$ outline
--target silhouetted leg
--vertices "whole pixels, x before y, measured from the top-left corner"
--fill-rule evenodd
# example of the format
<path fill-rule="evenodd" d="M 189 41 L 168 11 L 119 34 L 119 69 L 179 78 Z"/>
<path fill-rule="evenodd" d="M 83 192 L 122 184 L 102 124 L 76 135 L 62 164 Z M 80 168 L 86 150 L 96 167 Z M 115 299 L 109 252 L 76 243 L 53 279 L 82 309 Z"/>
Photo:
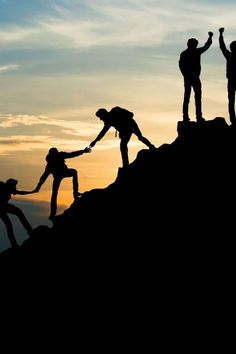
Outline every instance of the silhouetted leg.
<path fill-rule="evenodd" d="M 235 113 L 235 86 L 233 82 L 230 81 L 232 80 L 228 80 L 228 109 L 229 113 L 230 121 L 232 124 L 235 124 L 236 120 Z"/>
<path fill-rule="evenodd" d="M 136 122 L 134 120 L 133 125 L 133 133 L 137 136 L 139 140 L 147 146 L 150 148 L 148 149 L 155 149 L 155 147 L 147 138 L 143 136 Z"/>
<path fill-rule="evenodd" d="M 184 92 L 183 109 L 183 120 L 189 121 L 189 116 L 188 112 L 189 108 L 189 104 L 191 92 L 191 83 L 189 79 L 184 78 Z"/>
<path fill-rule="evenodd" d="M 123 168 L 127 167 L 129 165 L 128 150 L 128 143 L 132 134 L 133 133 L 128 133 L 130 134 L 124 135 L 121 137 L 120 146 L 121 156 L 122 158 Z"/>
<path fill-rule="evenodd" d="M 52 189 L 51 204 L 51 210 L 49 218 L 53 218 L 56 214 L 57 208 L 57 199 L 58 191 L 62 178 L 62 177 L 58 178 L 54 178 L 53 183 Z"/>
<path fill-rule="evenodd" d="M 202 113 L 202 94 L 201 83 L 200 78 L 196 78 L 192 83 L 195 95 L 195 102 L 196 116 L 196 120 L 199 121 L 203 120 Z"/>
<path fill-rule="evenodd" d="M 12 224 L 10 219 L 6 213 L 2 213 L 0 217 L 3 221 L 5 223 L 8 235 L 9 240 L 11 244 L 12 248 L 14 248 L 18 246 L 14 235 Z"/>
<path fill-rule="evenodd" d="M 29 235 L 31 235 L 32 231 L 32 227 L 21 210 L 17 207 L 13 205 L 9 204 L 7 206 L 7 213 L 13 214 L 17 216 L 26 230 Z"/>
<path fill-rule="evenodd" d="M 65 175 L 65 177 L 72 177 L 73 183 L 73 194 L 74 198 L 77 198 L 79 194 L 78 189 L 79 188 L 78 183 L 78 177 L 77 170 L 73 169 L 68 169 Z"/>

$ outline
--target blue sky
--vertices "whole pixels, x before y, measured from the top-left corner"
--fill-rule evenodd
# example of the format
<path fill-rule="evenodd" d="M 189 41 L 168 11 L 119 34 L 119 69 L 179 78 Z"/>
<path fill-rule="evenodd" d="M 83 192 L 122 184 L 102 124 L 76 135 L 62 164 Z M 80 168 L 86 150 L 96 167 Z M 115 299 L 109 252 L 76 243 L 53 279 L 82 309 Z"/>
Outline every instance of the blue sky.
<path fill-rule="evenodd" d="M 213 45 L 202 57 L 203 114 L 208 120 L 221 115 L 228 121 L 225 69 L 225 61 L 218 47 L 218 27 L 225 27 L 225 40 L 227 45 L 236 38 L 236 24 L 235 19 L 236 5 L 233 1 L 139 0 L 64 0 L 59 1 L 35 0 L 0 0 L 0 181 L 12 177 L 18 179 L 20 189 L 32 189 L 36 184 L 45 164 L 45 156 L 51 145 L 65 151 L 77 150 L 88 145 L 102 128 L 101 123 L 94 115 L 99 107 L 111 108 L 116 105 L 123 106 L 134 112 L 137 121 L 142 131 L 156 146 L 173 141 L 176 136 L 176 126 L 181 117 L 183 86 L 182 78 L 178 66 L 179 55 L 186 47 L 187 38 L 194 37 L 199 40 L 199 45 L 203 45 L 207 39 L 208 30 L 214 32 Z M 92 153 L 69 161 L 68 165 L 78 170 L 81 190 L 104 187 L 113 181 L 120 165 L 119 143 L 112 130 L 96 147 Z M 27 216 L 36 224 L 38 220 L 30 213 L 29 202 L 37 209 L 36 203 L 40 203 L 40 223 L 47 220 L 51 183 L 50 178 L 40 193 L 26 199 L 20 197 L 13 199 L 17 202 L 25 203 Z M 59 202 L 64 208 L 71 203 L 71 181 L 67 180 L 62 186 Z M 130 143 L 130 155 L 132 161 L 143 146 L 134 138 Z M 4 226 L 0 222 L 0 235 L 4 232 Z M 191 116 L 194 120 L 193 104 L 191 102 Z"/>

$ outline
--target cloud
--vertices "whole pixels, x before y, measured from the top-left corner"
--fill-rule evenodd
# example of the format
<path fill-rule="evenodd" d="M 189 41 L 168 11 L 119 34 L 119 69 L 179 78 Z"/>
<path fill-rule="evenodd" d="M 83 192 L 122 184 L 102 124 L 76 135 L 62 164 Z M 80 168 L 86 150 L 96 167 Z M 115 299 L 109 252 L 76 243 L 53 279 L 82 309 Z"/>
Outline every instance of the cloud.
<path fill-rule="evenodd" d="M 158 46 L 168 39 L 171 33 L 180 38 L 187 33 L 192 31 L 195 33 L 203 35 L 207 29 L 218 28 L 219 24 L 235 30 L 236 26 L 234 15 L 236 8 L 236 4 L 217 4 L 213 7 L 211 3 L 198 3 L 182 1 L 144 0 L 106 1 L 108 0 L 92 1 L 87 0 L 85 4 L 84 1 L 62 1 L 56 5 L 53 2 L 51 14 L 38 16 L 33 18 L 28 26 L 6 26 L 0 32 L 0 44 L 6 44 L 17 43 L 22 45 L 35 47 L 74 48 L 87 49 L 92 47 L 105 46 Z"/>
<path fill-rule="evenodd" d="M 0 114 L 0 128 L 13 128 L 19 126 L 54 126 L 62 128 L 63 134 L 74 135 L 84 137 L 90 136 L 96 133 L 98 129 L 98 124 L 89 123 L 78 120 L 69 120 L 57 119 L 53 117 L 40 116 L 32 115 L 18 115 L 4 114 Z"/>
<path fill-rule="evenodd" d="M 78 121 L 72 121 L 52 118 L 44 116 L 28 115 L 20 115 L 2 114 L 0 117 L 0 127 L 2 130 L 2 135 L 0 138 L 0 155 L 6 155 L 16 151 L 48 150 L 49 147 L 53 146 L 60 147 L 60 150 L 70 151 L 84 148 L 100 131 L 103 125 L 99 123 L 90 123 Z M 109 137 L 115 137 L 115 131 L 112 127 L 106 138 L 98 147 L 99 150 L 107 150 L 117 146 L 117 139 L 109 139 Z M 20 127 L 22 131 L 26 130 L 26 126 L 31 127 L 29 135 L 21 134 L 15 135 L 16 127 Z M 46 135 L 41 135 L 37 134 L 41 131 L 49 131 L 50 134 Z M 7 130 L 7 136 L 3 136 L 3 131 Z M 44 129 L 48 126 L 50 129 Z"/>
<path fill-rule="evenodd" d="M 0 74 L 3 73 L 10 71 L 17 70 L 19 67 L 19 65 L 15 64 L 10 64 L 8 65 L 0 66 Z"/>

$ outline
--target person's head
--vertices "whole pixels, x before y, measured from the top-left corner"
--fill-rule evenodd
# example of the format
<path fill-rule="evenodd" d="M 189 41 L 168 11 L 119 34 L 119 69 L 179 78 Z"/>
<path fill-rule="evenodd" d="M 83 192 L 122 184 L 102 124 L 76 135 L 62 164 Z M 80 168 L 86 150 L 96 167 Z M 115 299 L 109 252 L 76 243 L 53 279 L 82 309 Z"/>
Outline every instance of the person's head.
<path fill-rule="evenodd" d="M 51 148 L 50 148 L 46 157 L 46 160 L 48 163 L 54 161 L 55 157 L 58 155 L 58 151 L 57 148 L 53 147 Z"/>
<path fill-rule="evenodd" d="M 105 121 L 108 115 L 108 111 L 104 108 L 100 108 L 96 113 L 96 116 L 100 118 L 100 120 Z"/>
<path fill-rule="evenodd" d="M 6 183 L 7 187 L 11 190 L 14 191 L 16 188 L 16 186 L 18 182 L 17 180 L 11 178 L 7 180 Z"/>
<path fill-rule="evenodd" d="M 231 42 L 230 47 L 230 49 L 232 53 L 236 53 L 236 41 L 232 41 L 234 42 Z"/>
<path fill-rule="evenodd" d="M 54 147 L 53 147 L 49 149 L 48 153 L 50 156 L 54 156 L 58 154 L 58 149 Z"/>
<path fill-rule="evenodd" d="M 194 38 L 189 38 L 191 39 L 188 39 L 187 43 L 187 47 L 190 49 L 196 49 L 198 44 L 198 40 Z"/>

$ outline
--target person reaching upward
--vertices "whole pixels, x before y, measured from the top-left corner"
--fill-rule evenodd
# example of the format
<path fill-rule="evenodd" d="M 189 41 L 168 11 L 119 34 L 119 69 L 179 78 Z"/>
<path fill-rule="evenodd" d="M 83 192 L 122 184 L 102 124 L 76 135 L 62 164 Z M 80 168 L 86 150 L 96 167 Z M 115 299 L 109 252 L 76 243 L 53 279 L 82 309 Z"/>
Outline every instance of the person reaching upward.
<path fill-rule="evenodd" d="M 184 89 L 183 112 L 183 121 L 186 122 L 190 121 L 189 114 L 189 104 L 192 87 L 195 95 L 195 101 L 196 121 L 201 122 L 205 121 L 202 115 L 202 91 L 200 78 L 201 68 L 201 55 L 211 46 L 213 33 L 208 31 L 209 36 L 204 46 L 198 48 L 198 40 L 194 38 L 190 38 L 187 42 L 187 49 L 183 51 L 180 55 L 179 63 L 179 67 L 184 79 Z"/>
<path fill-rule="evenodd" d="M 16 215 L 19 219 L 23 226 L 26 230 L 29 236 L 31 236 L 33 230 L 32 227 L 21 210 L 14 205 L 9 203 L 10 199 L 11 199 L 12 195 L 25 195 L 33 193 L 33 191 L 21 191 L 16 189 L 16 184 L 17 186 L 18 181 L 10 177 L 6 182 L 0 181 L 0 217 L 4 223 L 6 227 L 8 235 L 9 240 L 11 244 L 12 248 L 17 248 L 18 246 L 14 233 L 12 223 L 8 215 L 9 214 Z"/>
<path fill-rule="evenodd" d="M 46 165 L 45 170 L 40 178 L 38 183 L 34 191 L 34 192 L 38 192 L 50 174 L 52 174 L 53 178 L 53 182 L 51 200 L 51 210 L 49 218 L 51 220 L 55 217 L 57 210 L 57 197 L 60 184 L 63 178 L 72 177 L 73 181 L 73 195 L 75 200 L 80 194 L 78 187 L 78 175 L 76 169 L 68 168 L 65 163 L 65 159 L 72 158 L 82 155 L 82 154 L 90 152 L 90 148 L 86 147 L 85 149 L 71 152 L 58 151 L 58 149 L 54 147 L 50 148 L 46 157 L 47 164 Z"/>
<path fill-rule="evenodd" d="M 228 108 L 230 120 L 230 121 L 234 126 L 236 124 L 235 107 L 235 103 L 236 81 L 236 41 L 232 41 L 230 45 L 230 50 L 227 49 L 225 44 L 223 35 L 224 29 L 223 27 L 219 29 L 220 36 L 219 34 L 219 45 L 222 52 L 226 60 L 226 76 L 228 80 Z"/>

